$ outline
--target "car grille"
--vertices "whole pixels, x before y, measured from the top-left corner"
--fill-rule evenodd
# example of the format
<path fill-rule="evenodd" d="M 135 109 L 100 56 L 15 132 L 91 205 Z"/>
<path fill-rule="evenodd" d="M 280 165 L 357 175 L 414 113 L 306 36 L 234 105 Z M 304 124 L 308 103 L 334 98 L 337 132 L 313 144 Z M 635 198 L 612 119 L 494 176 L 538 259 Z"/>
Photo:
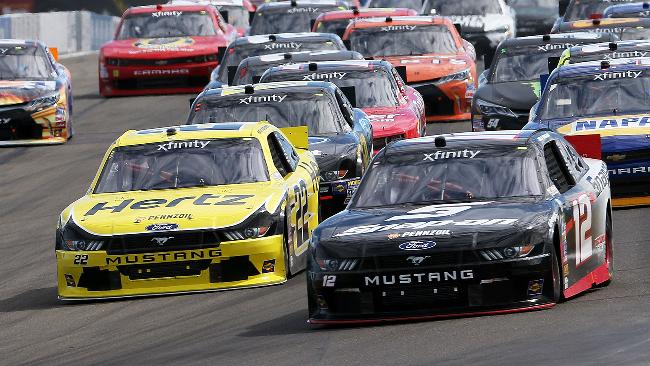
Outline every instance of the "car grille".
<path fill-rule="evenodd" d="M 164 232 L 119 236 L 113 237 L 110 241 L 107 252 L 112 255 L 139 253 L 146 253 L 163 252 L 183 250 L 191 250 L 218 247 L 222 239 L 219 233 L 214 231 L 176 232 Z"/>
<path fill-rule="evenodd" d="M 197 276 L 209 267 L 211 260 L 200 260 L 196 261 L 190 261 L 167 263 L 159 263 L 143 265 L 136 265 L 118 266 L 119 271 L 123 276 L 128 276 L 130 280 L 176 277 L 191 276 Z"/>
<path fill-rule="evenodd" d="M 0 141 L 18 140 L 37 139 L 42 139 L 43 128 L 40 124 L 36 123 L 28 112 L 21 108 L 14 108 L 10 109 L 0 109 Z"/>
<path fill-rule="evenodd" d="M 201 88 L 209 82 L 209 76 L 179 76 L 181 77 L 172 76 L 168 77 L 152 78 L 143 78 L 123 79 L 113 80 L 113 85 L 115 89 L 126 90 L 149 89 L 181 88 L 187 87 L 192 88 Z"/>
<path fill-rule="evenodd" d="M 413 309 L 439 308 L 444 307 L 467 306 L 467 295 L 466 286 L 454 285 L 438 285 L 434 287 L 409 287 L 392 289 L 387 289 L 382 291 L 378 291 L 374 296 L 378 299 L 377 303 L 379 311 L 401 311 Z"/>
<path fill-rule="evenodd" d="M 433 84 L 434 80 L 433 80 L 428 83 L 417 82 L 419 83 L 408 83 L 412 86 L 422 95 L 425 103 L 425 111 L 427 116 L 443 115 L 443 116 L 455 114 L 454 106 L 454 102 L 445 95 L 438 87 Z"/>
<path fill-rule="evenodd" d="M 128 59 L 110 58 L 106 60 L 106 63 L 111 66 L 129 67 L 130 66 L 163 66 L 180 65 L 200 63 L 210 62 L 209 57 L 211 58 L 211 56 L 197 56 L 195 57 L 172 58 L 168 59 Z M 213 61 L 211 62 L 216 62 L 216 55 Z"/>
<path fill-rule="evenodd" d="M 441 252 L 432 254 L 428 256 L 416 253 L 407 255 L 393 256 L 381 256 L 364 259 L 360 264 L 360 270 L 377 270 L 400 269 L 413 269 L 419 266 L 423 267 L 438 266 L 453 266 L 463 264 L 479 262 L 480 260 L 474 251 L 452 251 L 450 252 Z M 408 259 L 415 257 L 425 258 L 418 265 L 414 264 L 413 259 Z"/>

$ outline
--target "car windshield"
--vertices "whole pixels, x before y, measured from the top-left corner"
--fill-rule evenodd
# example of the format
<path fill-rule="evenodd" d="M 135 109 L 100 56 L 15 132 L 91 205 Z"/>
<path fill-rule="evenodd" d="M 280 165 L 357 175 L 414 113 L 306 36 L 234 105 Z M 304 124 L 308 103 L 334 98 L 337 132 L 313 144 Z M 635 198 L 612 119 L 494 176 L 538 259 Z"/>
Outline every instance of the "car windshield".
<path fill-rule="evenodd" d="M 272 94 L 255 94 L 251 95 L 241 94 L 225 97 L 219 97 L 203 101 L 200 110 L 191 117 L 191 124 L 231 122 L 236 121 L 267 121 L 278 128 L 306 126 L 311 136 L 342 133 L 347 131 L 341 123 L 334 111 L 336 106 L 326 93 L 284 93 L 279 91 Z"/>
<path fill-rule="evenodd" d="M 44 51 L 38 47 L 22 45 L 18 46 L 14 45 L 0 45 L 0 80 L 25 80 L 29 81 L 44 80 L 54 80 L 55 74 L 49 59 Z"/>
<path fill-rule="evenodd" d="M 611 5 L 611 1 L 595 0 L 574 0 L 567 9 L 565 14 L 564 21 L 573 21 L 583 19 L 589 19 L 592 14 L 601 14 L 607 7 Z"/>
<path fill-rule="evenodd" d="M 128 15 L 124 19 L 117 36 L 118 40 L 141 38 L 163 38 L 176 37 L 199 36 L 211 36 L 216 34 L 214 25 L 210 15 L 206 12 L 163 11 L 159 12 Z"/>
<path fill-rule="evenodd" d="M 485 149 L 478 147 L 472 150 L 468 149 L 457 150 L 449 149 L 418 153 L 390 156 L 383 160 L 375 162 L 364 178 L 355 195 L 352 206 L 361 208 L 410 204 L 426 204 L 432 202 L 448 202 L 472 200 L 538 196 L 543 194 L 537 171 L 537 165 L 533 154 L 527 150 L 514 147 L 499 149 Z"/>
<path fill-rule="evenodd" d="M 422 8 L 423 4 L 423 0 L 372 0 L 369 5 L 370 8 L 409 8 L 420 12 Z"/>
<path fill-rule="evenodd" d="M 498 14 L 502 13 L 498 0 L 482 0 L 460 1 L 438 0 L 432 0 L 430 5 L 432 13 L 434 9 L 436 14 L 445 15 L 460 15 L 458 16 L 473 15 Z"/>
<path fill-rule="evenodd" d="M 570 118 L 578 116 L 621 115 L 634 113 L 647 112 L 650 101 L 650 73 L 630 70 L 623 72 L 608 72 L 577 79 L 564 80 L 548 86 L 548 90 L 542 101 L 542 109 L 539 115 L 542 120 Z"/>
<path fill-rule="evenodd" d="M 224 83 L 229 82 L 228 78 L 229 72 L 233 78 L 234 74 L 242 60 L 248 57 L 287 52 L 309 51 L 328 50 L 340 50 L 341 46 L 338 43 L 322 39 L 322 40 L 306 42 L 304 41 L 295 41 L 287 40 L 287 41 L 259 44 L 254 43 L 250 44 L 236 46 L 228 49 L 223 59 L 220 67 L 218 80 Z"/>
<path fill-rule="evenodd" d="M 522 47 L 514 49 L 507 49 L 503 48 L 498 56 L 491 83 L 522 81 L 539 81 L 540 74 L 548 74 L 548 57 L 559 57 L 569 44 L 550 44 L 528 47 Z"/>
<path fill-rule="evenodd" d="M 605 60 L 610 60 L 635 57 L 644 57 L 650 54 L 650 44 L 643 47 L 625 48 L 619 47 L 617 51 L 612 51 L 607 48 L 592 52 L 585 48 L 586 53 L 571 54 L 568 61 L 571 64 L 594 61 Z"/>
<path fill-rule="evenodd" d="M 115 148 L 110 154 L 101 174 L 95 193 L 109 193 L 130 191 L 183 188 L 263 182 L 270 180 L 262 148 L 258 140 L 251 138 L 236 139 L 232 138 L 205 140 L 171 140 L 159 143 Z"/>
<path fill-rule="evenodd" d="M 340 6 L 323 6 L 315 7 L 312 6 L 308 7 L 289 7 L 280 11 L 274 9 L 271 11 L 257 11 L 253 21 L 251 25 L 250 34 L 254 35 L 280 33 L 310 32 L 312 28 L 312 21 L 316 19 L 319 15 L 325 12 L 337 10 L 341 10 Z"/>
<path fill-rule="evenodd" d="M 343 36 L 347 27 L 350 22 L 349 19 L 339 19 L 333 20 L 319 22 L 316 31 L 322 33 L 333 33 L 338 35 L 341 37 Z"/>
<path fill-rule="evenodd" d="M 244 7 L 240 6 L 236 6 L 220 5 L 221 6 L 216 6 L 222 16 L 226 22 L 238 28 L 245 28 L 249 27 L 249 13 Z"/>
<path fill-rule="evenodd" d="M 452 34 L 446 26 L 439 26 L 402 25 L 398 26 L 385 26 L 361 29 L 357 29 L 350 35 L 351 49 L 357 51 L 366 56 L 378 57 L 389 56 L 419 55 L 428 54 L 449 54 L 457 52 L 456 44 Z"/>
<path fill-rule="evenodd" d="M 558 0 L 512 0 L 507 3 L 516 8 L 521 8 L 532 7 L 541 8 L 558 9 Z"/>
<path fill-rule="evenodd" d="M 645 40 L 650 39 L 650 28 L 640 27 L 626 27 L 621 30 L 619 37 L 621 41 L 632 40 Z"/>
<path fill-rule="evenodd" d="M 393 107 L 398 105 L 396 87 L 392 79 L 391 75 L 384 70 L 378 69 L 359 71 L 324 71 L 300 73 L 290 72 L 283 73 L 279 72 L 273 73 L 269 77 L 265 77 L 264 82 L 289 81 L 328 81 L 333 83 L 346 92 L 348 98 L 351 99 L 353 95 L 355 99 L 355 107 L 360 108 L 383 107 Z"/>

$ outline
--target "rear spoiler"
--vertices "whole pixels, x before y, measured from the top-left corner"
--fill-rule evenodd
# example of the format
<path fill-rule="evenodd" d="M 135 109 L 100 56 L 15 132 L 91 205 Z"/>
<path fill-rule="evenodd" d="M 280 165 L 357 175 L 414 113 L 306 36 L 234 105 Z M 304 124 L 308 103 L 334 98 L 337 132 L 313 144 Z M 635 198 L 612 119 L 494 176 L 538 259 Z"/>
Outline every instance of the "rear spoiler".
<path fill-rule="evenodd" d="M 308 133 L 308 126 L 300 126 L 298 127 L 292 127 L 280 128 L 280 130 L 287 138 L 295 148 L 304 150 L 308 150 L 309 146 Z"/>
<path fill-rule="evenodd" d="M 580 156 L 593 159 L 602 160 L 602 148 L 601 139 L 600 135 L 596 134 L 589 134 L 585 135 L 568 135 L 564 136 L 567 141 L 572 144 Z"/>

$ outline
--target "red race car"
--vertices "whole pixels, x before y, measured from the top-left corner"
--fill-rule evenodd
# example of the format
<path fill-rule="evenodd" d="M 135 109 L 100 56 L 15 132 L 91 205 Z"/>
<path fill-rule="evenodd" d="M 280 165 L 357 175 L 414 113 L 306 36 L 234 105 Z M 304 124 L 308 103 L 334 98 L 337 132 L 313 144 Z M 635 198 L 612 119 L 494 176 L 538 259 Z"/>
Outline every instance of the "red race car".
<path fill-rule="evenodd" d="M 343 38 L 350 49 L 361 53 L 367 58 L 385 59 L 393 64 L 404 81 L 423 95 L 428 122 L 449 121 L 469 121 L 471 117 L 471 101 L 477 86 L 475 55 L 474 47 L 468 42 L 462 39 L 455 25 L 447 18 L 431 16 L 405 16 L 401 17 L 369 18 L 353 20 L 348 26 Z"/>
<path fill-rule="evenodd" d="M 130 8 L 124 14 L 116 32 L 115 40 L 104 45 L 100 50 L 99 69 L 99 84 L 100 94 L 107 97 L 150 94 L 195 93 L 201 91 L 209 79 L 211 71 L 217 66 L 222 55 L 229 43 L 237 37 L 237 30 L 225 21 L 214 6 L 206 5 L 158 5 Z"/>
<path fill-rule="evenodd" d="M 371 8 L 359 9 L 355 8 L 351 10 L 332 11 L 321 14 L 315 21 L 312 31 L 314 32 L 329 33 L 335 33 L 341 37 L 343 36 L 348 25 L 352 19 L 394 16 L 413 16 L 418 15 L 418 12 L 412 9 L 404 8 Z"/>
<path fill-rule="evenodd" d="M 226 22 L 234 26 L 237 30 L 239 36 L 245 36 L 250 26 L 250 20 L 255 13 L 256 7 L 248 0 L 172 0 L 167 4 L 181 5 L 192 4 L 211 5 L 217 8 Z"/>
<path fill-rule="evenodd" d="M 355 108 L 360 108 L 367 114 L 373 127 L 374 153 L 378 152 L 391 141 L 425 136 L 426 124 L 423 97 L 414 89 L 404 84 L 394 67 L 388 61 L 333 61 L 309 63 L 299 63 L 273 67 L 266 71 L 261 78 L 261 83 L 292 80 L 305 81 L 328 81 L 337 85 L 346 95 Z"/>

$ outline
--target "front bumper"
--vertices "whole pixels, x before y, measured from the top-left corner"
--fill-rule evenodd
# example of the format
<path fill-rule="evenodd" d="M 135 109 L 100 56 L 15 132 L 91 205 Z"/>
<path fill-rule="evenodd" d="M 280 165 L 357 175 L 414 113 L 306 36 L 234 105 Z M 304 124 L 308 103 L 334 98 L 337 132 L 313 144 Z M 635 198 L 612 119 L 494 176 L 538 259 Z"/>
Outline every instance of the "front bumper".
<path fill-rule="evenodd" d="M 425 105 L 426 122 L 465 121 L 471 119 L 471 104 L 474 86 L 467 81 L 452 81 L 441 84 L 436 84 L 434 79 L 430 81 L 409 83 L 409 85 L 415 89 L 422 95 Z"/>
<path fill-rule="evenodd" d="M 316 324 L 323 323 L 358 322 L 440 317 L 519 311 L 550 307 L 554 305 L 551 255 L 546 253 L 534 257 L 491 263 L 480 263 L 441 267 L 412 266 L 407 269 L 384 271 L 350 271 L 328 272 L 314 271 L 312 266 L 308 272 L 309 321 Z"/>
<path fill-rule="evenodd" d="M 223 242 L 217 247 L 193 250 L 115 255 L 110 255 L 105 251 L 56 251 L 58 293 L 60 299 L 71 300 L 78 299 L 111 298 L 232 289 L 279 284 L 286 281 L 283 238 L 281 234 L 265 238 L 228 242 Z"/>
<path fill-rule="evenodd" d="M 114 96 L 124 96 L 170 94 L 193 93 L 201 92 L 210 81 L 210 75 L 213 69 L 217 66 L 219 62 L 207 62 L 195 64 L 187 64 L 168 66 L 112 66 L 100 64 L 99 81 L 100 94 L 107 97 Z"/>
<path fill-rule="evenodd" d="M 60 103 L 36 112 L 28 112 L 21 106 L 11 107 L 0 107 L 0 147 L 61 144 L 66 142 L 70 136 L 69 126 L 67 121 L 69 117 L 64 103 Z"/>

